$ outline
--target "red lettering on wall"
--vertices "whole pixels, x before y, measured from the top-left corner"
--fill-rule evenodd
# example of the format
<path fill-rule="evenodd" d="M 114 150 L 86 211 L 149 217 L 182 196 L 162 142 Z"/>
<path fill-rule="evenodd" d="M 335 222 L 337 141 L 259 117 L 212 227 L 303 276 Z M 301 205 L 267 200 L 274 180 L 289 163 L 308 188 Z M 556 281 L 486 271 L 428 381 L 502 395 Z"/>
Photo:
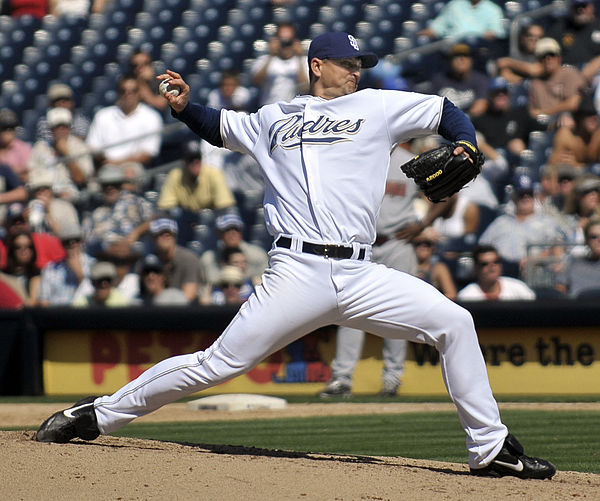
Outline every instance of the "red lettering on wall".
<path fill-rule="evenodd" d="M 148 364 L 152 361 L 151 356 L 149 353 L 143 351 L 143 348 L 149 348 L 152 344 L 152 334 L 147 332 L 130 332 L 126 337 L 127 353 L 128 375 L 130 380 L 135 379 L 146 370 L 139 366 L 142 364 Z"/>
<path fill-rule="evenodd" d="M 159 344 L 169 350 L 168 357 L 170 357 L 187 353 L 186 347 L 191 345 L 193 341 L 193 334 L 188 332 L 161 332 L 159 335 Z"/>
<path fill-rule="evenodd" d="M 261 384 L 271 382 L 281 369 L 283 357 L 283 350 L 280 350 L 271 355 L 266 362 L 260 364 L 247 373 L 248 378 L 252 381 Z"/>
<path fill-rule="evenodd" d="M 90 335 L 90 355 L 92 374 L 92 379 L 95 384 L 101 384 L 104 380 L 105 371 L 114 367 L 121 361 L 121 352 L 118 338 L 114 333 L 99 331 L 93 331 Z"/>
<path fill-rule="evenodd" d="M 322 362 L 308 362 L 306 368 L 306 382 L 328 382 L 331 378 L 331 368 L 327 365 Z"/>

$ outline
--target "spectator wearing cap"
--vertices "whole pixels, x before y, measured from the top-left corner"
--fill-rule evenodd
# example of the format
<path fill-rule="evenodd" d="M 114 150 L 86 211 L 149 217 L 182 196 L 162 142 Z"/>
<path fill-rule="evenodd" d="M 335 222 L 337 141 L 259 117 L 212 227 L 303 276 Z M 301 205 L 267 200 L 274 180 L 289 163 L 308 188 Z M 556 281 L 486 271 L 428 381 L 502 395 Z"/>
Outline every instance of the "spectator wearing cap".
<path fill-rule="evenodd" d="M 218 280 L 213 289 L 211 296 L 211 304 L 218 305 L 240 305 L 247 299 L 242 292 L 242 288 L 244 284 L 244 276 L 242 271 L 236 266 L 226 265 L 220 271 Z"/>
<path fill-rule="evenodd" d="M 123 171 L 117 166 L 106 164 L 99 170 L 98 177 L 102 192 L 102 203 L 83 221 L 87 249 L 92 255 L 96 255 L 100 252 L 109 250 L 113 245 L 144 245 L 140 240 L 147 231 L 153 216 L 152 204 L 143 197 L 125 188 L 126 177 Z"/>
<path fill-rule="evenodd" d="M 248 269 L 247 273 L 248 277 L 252 277 L 255 285 L 260 282 L 259 276 L 261 277 L 268 264 L 268 254 L 263 248 L 243 240 L 243 231 L 244 225 L 240 216 L 233 213 L 228 213 L 218 217 L 215 224 L 219 238 L 216 251 L 212 250 L 207 250 L 202 254 L 201 259 L 205 267 L 208 279 L 213 284 L 218 281 L 220 266 L 220 260 L 219 255 L 223 254 L 227 248 L 238 248 L 242 250 L 247 260 Z"/>
<path fill-rule="evenodd" d="M 42 269 L 39 298 L 39 305 L 44 306 L 61 306 L 70 305 L 76 296 L 79 288 L 83 290 L 89 290 L 90 284 L 85 282 L 90 280 L 91 269 L 96 259 L 85 253 L 83 247 L 82 233 L 80 227 L 66 227 L 61 229 L 59 236 L 66 254 L 63 260 L 50 263 Z"/>
<path fill-rule="evenodd" d="M 583 172 L 588 165 L 598 161 L 600 150 L 600 131 L 598 115 L 593 103 L 592 96 L 588 94 L 584 94 L 579 106 L 573 113 L 573 123 L 559 128 L 553 136 L 551 152 L 547 162 L 559 165 L 572 165 Z"/>
<path fill-rule="evenodd" d="M 529 133 L 540 128 L 535 120 L 530 117 L 525 106 L 513 106 L 511 100 L 511 93 L 508 81 L 502 77 L 497 77 L 489 81 L 487 92 L 487 107 L 485 113 L 472 119 L 475 129 L 485 137 L 487 143 L 496 150 L 504 150 L 507 159 L 513 165 L 521 152 L 528 147 Z"/>
<path fill-rule="evenodd" d="M 150 222 L 150 232 L 154 241 L 155 252 L 164 268 L 167 286 L 180 289 L 190 301 L 197 301 L 199 297 L 202 297 L 207 286 L 204 268 L 198 256 L 192 251 L 177 244 L 178 227 L 175 220 L 165 217 L 161 217 Z"/>
<path fill-rule="evenodd" d="M 86 140 L 87 144 L 95 154 L 95 159 L 99 165 L 109 164 L 116 165 L 122 168 L 127 178 L 134 179 L 142 173 L 144 168 L 150 166 L 159 153 L 161 144 L 163 121 L 161 114 L 146 103 L 141 102 L 139 83 L 135 75 L 128 74 L 122 77 L 118 83 L 118 99 L 115 104 L 102 108 L 95 113 Z"/>
<path fill-rule="evenodd" d="M 469 114 L 473 118 L 484 113 L 487 107 L 487 93 L 489 80 L 487 76 L 473 68 L 473 55 L 470 46 L 464 43 L 457 43 L 452 46 L 447 53 L 448 66 L 447 71 L 434 74 L 432 78 L 432 92 L 448 99 L 464 112 Z"/>
<path fill-rule="evenodd" d="M 76 108 L 73 91 L 69 85 L 61 83 L 52 84 L 48 89 L 47 94 L 48 111 L 54 108 L 63 108 L 68 110 L 72 113 L 71 128 L 71 134 L 83 140 L 86 138 L 90 124 L 90 120 Z M 43 140 L 51 144 L 54 139 L 51 128 L 48 126 L 47 113 L 39 118 L 36 127 L 36 141 Z"/>
<path fill-rule="evenodd" d="M 543 68 L 542 73 L 537 77 L 531 79 L 528 94 L 528 105 L 530 115 L 539 121 L 546 123 L 550 120 L 550 124 L 560 126 L 565 113 L 569 114 L 577 110 L 581 102 L 581 91 L 585 88 L 586 83 L 579 70 L 570 66 L 562 66 L 561 49 L 557 41 L 552 38 L 546 37 L 541 39 L 536 43 L 535 54 Z"/>
<path fill-rule="evenodd" d="M 513 277 L 502 276 L 503 269 L 501 259 L 495 247 L 488 245 L 482 245 L 474 248 L 472 252 L 475 270 L 475 281 L 469 284 L 459 291 L 457 297 L 458 301 L 483 301 L 506 300 L 536 300 L 536 294 L 525 282 Z"/>
<path fill-rule="evenodd" d="M 516 47 L 510 47 L 510 55 L 498 58 L 495 62 L 499 75 L 507 80 L 510 84 L 517 85 L 524 84 L 528 79 L 541 75 L 543 68 L 541 62 L 535 57 L 535 46 L 538 40 L 544 36 L 544 26 L 534 23 L 524 23 L 520 29 Z"/>
<path fill-rule="evenodd" d="M 118 291 L 114 286 L 117 275 L 115 264 L 105 261 L 99 261 L 93 264 L 90 273 L 90 280 L 94 291 L 88 295 L 78 295 L 73 300 L 72 305 L 78 307 L 100 306 L 101 307 L 123 307 L 129 305 L 129 300 Z"/>
<path fill-rule="evenodd" d="M 586 174 L 579 177 L 573 184 L 572 190 L 565 200 L 564 212 L 568 229 L 568 238 L 567 243 L 578 246 L 571 251 L 579 255 L 586 251 L 584 230 L 590 220 L 600 218 L 600 178 L 590 174 Z"/>
<path fill-rule="evenodd" d="M 451 0 L 441 10 L 425 29 L 421 30 L 418 35 L 433 38 L 453 37 L 454 39 L 461 40 L 467 38 L 477 38 L 485 40 L 491 40 L 502 39 L 506 37 L 506 33 L 503 22 L 504 15 L 502 9 L 494 2 L 490 0 Z"/>
<path fill-rule="evenodd" d="M 42 233 L 50 233 L 56 235 L 60 232 L 60 228 L 64 226 L 79 226 L 80 223 L 77 211 L 72 203 L 64 199 L 56 198 L 52 189 L 54 180 L 51 171 L 39 171 L 30 173 L 30 181 L 27 185 L 29 196 L 29 201 L 27 207 L 27 212 L 31 231 Z"/>
<path fill-rule="evenodd" d="M 51 131 L 52 141 L 39 140 L 34 144 L 29 162 L 30 178 L 43 175 L 49 171 L 52 176 L 52 188 L 56 196 L 76 203 L 80 197 L 80 191 L 86 188 L 88 179 L 92 176 L 94 169 L 92 158 L 88 148 L 84 141 L 71 133 L 72 115 L 71 111 L 64 107 L 56 107 L 49 109 L 46 116 L 48 126 Z"/>
<path fill-rule="evenodd" d="M 27 211 L 23 203 L 14 203 L 9 206 L 6 216 L 5 223 L 3 230 L 5 234 L 4 240 L 0 240 L 0 268 L 6 264 L 6 246 L 5 241 L 13 235 L 23 232 L 28 232 L 33 240 L 35 248 L 36 260 L 36 264 L 38 268 L 43 269 L 48 263 L 64 259 L 65 255 L 65 251 L 58 236 L 48 233 L 44 233 L 32 232 L 29 224 Z"/>
<path fill-rule="evenodd" d="M 143 260 L 139 269 L 140 295 L 138 303 L 149 306 L 154 306 L 161 305 L 165 306 L 186 305 L 190 304 L 190 300 L 185 295 L 182 290 L 174 287 L 167 287 L 167 279 L 163 265 L 157 255 L 149 254 Z"/>
<path fill-rule="evenodd" d="M 500 215 L 490 223 L 479 239 L 479 244 L 485 244 L 494 246 L 505 263 L 505 271 L 510 276 L 519 277 L 520 269 L 526 264 L 528 256 L 536 256 L 548 254 L 555 250 L 549 246 L 556 246 L 561 247 L 566 237 L 563 229 L 557 220 L 550 216 L 535 212 L 534 185 L 532 178 L 526 175 L 516 175 L 513 183 L 512 200 L 514 204 L 514 213 L 505 213 Z"/>
<path fill-rule="evenodd" d="M 26 182 L 28 178 L 28 164 L 31 153 L 32 147 L 29 143 L 20 139 L 17 135 L 17 128 L 19 125 L 19 121 L 15 112 L 6 108 L 0 110 L 0 164 L 8 165 L 21 180 L 22 182 Z"/>

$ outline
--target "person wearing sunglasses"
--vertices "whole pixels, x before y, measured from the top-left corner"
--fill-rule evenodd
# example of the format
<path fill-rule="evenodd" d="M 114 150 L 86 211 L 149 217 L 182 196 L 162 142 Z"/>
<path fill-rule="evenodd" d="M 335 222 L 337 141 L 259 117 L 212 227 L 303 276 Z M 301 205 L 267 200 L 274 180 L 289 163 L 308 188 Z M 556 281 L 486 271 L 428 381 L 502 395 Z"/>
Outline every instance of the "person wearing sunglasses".
<path fill-rule="evenodd" d="M 458 292 L 457 298 L 459 301 L 506 300 L 534 300 L 536 297 L 535 292 L 531 289 L 522 281 L 517 278 L 502 276 L 502 262 L 498 253 L 495 247 L 490 245 L 482 245 L 474 248 L 473 252 L 473 257 L 475 276 L 475 281 L 469 284 Z"/>

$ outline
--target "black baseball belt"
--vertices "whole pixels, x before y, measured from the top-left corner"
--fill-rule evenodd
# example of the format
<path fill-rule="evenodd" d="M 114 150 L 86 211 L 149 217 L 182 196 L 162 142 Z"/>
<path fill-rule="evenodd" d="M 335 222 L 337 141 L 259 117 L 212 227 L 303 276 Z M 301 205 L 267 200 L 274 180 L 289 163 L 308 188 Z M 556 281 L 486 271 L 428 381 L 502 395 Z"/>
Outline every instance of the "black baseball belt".
<path fill-rule="evenodd" d="M 326 244 L 317 244 L 306 242 L 302 242 L 302 252 L 337 259 L 348 259 L 352 257 L 354 250 L 352 247 Z M 276 247 L 291 249 L 292 245 L 292 239 L 288 237 L 279 237 L 275 243 Z M 366 252 L 365 248 L 360 248 L 357 260 L 364 260 L 366 256 Z"/>

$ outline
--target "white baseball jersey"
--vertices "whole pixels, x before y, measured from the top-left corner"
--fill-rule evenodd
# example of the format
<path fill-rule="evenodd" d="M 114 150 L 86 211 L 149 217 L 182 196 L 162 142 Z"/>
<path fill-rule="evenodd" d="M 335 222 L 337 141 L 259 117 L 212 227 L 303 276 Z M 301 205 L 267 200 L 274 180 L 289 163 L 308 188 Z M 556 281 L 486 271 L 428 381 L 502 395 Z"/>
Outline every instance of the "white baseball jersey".
<path fill-rule="evenodd" d="M 290 102 L 268 105 L 251 115 L 223 110 L 221 117 L 222 137 L 226 148 L 254 156 L 261 166 L 265 182 L 265 215 L 268 231 L 273 235 L 296 235 L 313 242 L 370 244 L 374 241 L 376 220 L 384 196 L 390 152 L 395 143 L 435 132 L 440 120 L 443 101 L 441 97 L 406 92 L 367 89 L 331 100 L 310 96 L 298 96 Z"/>
<path fill-rule="evenodd" d="M 465 431 L 470 467 L 484 467 L 500 452 L 507 434 L 489 385 L 485 364 L 470 314 L 421 279 L 369 260 L 376 222 L 384 194 L 392 147 L 396 143 L 437 131 L 444 105 L 441 97 L 385 90 L 365 90 L 330 100 L 309 96 L 265 106 L 253 115 L 221 110 L 221 136 L 227 148 L 251 155 L 259 162 L 265 182 L 265 213 L 269 231 L 276 239 L 283 235 L 289 245 L 275 245 L 270 253 L 270 262 L 260 284 L 216 342 L 205 350 L 169 358 L 160 362 L 110 396 L 98 397 L 94 402 L 99 431 L 109 433 L 164 404 L 228 380 L 252 368 L 269 355 L 322 326 L 335 324 L 393 339 L 432 344 L 439 351 L 441 371 Z M 352 244 L 353 254 L 341 260 L 310 252 L 311 244 Z"/>

